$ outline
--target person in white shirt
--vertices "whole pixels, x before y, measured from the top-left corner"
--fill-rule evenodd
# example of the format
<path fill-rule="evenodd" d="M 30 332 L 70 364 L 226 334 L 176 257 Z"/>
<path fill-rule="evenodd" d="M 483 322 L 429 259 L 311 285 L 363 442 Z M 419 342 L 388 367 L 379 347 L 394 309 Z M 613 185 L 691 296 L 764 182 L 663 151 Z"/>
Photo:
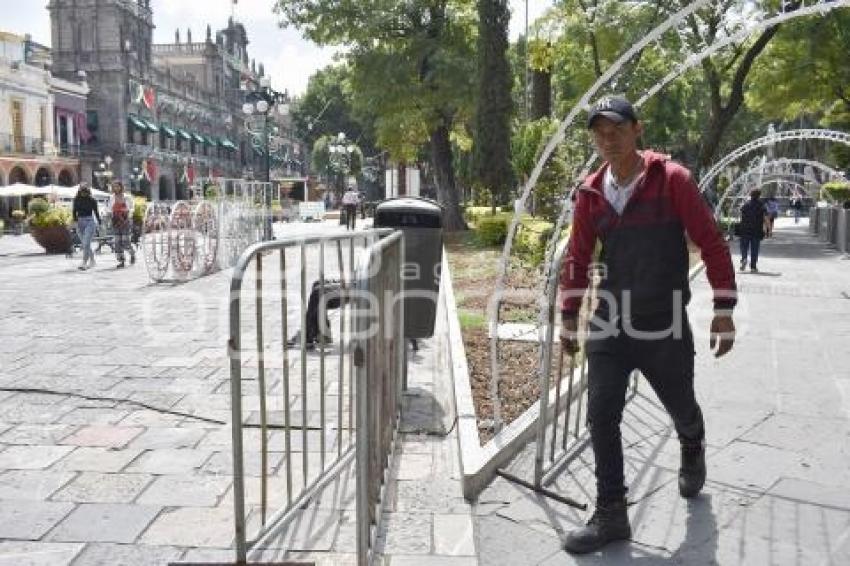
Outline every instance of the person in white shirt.
<path fill-rule="evenodd" d="M 346 228 L 354 231 L 356 222 L 356 213 L 360 198 L 356 189 L 352 184 L 348 189 L 343 196 L 342 200 L 344 213 L 346 216 Z"/>

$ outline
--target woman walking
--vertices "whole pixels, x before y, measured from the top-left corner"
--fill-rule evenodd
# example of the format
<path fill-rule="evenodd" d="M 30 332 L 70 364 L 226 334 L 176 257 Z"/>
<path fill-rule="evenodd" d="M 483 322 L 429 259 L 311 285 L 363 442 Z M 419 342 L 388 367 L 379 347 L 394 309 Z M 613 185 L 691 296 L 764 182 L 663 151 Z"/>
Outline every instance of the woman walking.
<path fill-rule="evenodd" d="M 100 222 L 100 218 L 96 201 L 91 195 L 91 191 L 87 184 L 82 183 L 77 193 L 74 198 L 72 209 L 73 219 L 77 225 L 77 230 L 82 244 L 83 256 L 82 264 L 77 268 L 83 271 L 96 265 L 91 245 L 94 234 Z"/>
<path fill-rule="evenodd" d="M 130 263 L 134 264 L 136 259 L 134 250 L 131 243 L 132 213 L 133 215 L 134 202 L 133 198 L 125 194 L 123 185 L 120 181 L 113 184 L 113 193 L 108 202 L 107 206 L 112 215 L 112 223 L 114 234 L 114 246 L 118 264 L 117 268 L 124 268 L 125 264 L 125 260 L 124 249 L 128 250 L 130 255 Z"/>

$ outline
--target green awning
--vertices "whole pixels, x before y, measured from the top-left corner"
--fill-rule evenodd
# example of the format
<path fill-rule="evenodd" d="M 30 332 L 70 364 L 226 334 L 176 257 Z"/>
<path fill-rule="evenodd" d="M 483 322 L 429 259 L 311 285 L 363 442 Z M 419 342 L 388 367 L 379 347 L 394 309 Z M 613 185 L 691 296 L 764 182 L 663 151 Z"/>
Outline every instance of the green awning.
<path fill-rule="evenodd" d="M 147 126 L 144 122 L 133 115 L 128 115 L 128 120 L 135 128 L 143 131 L 147 130 Z"/>
<path fill-rule="evenodd" d="M 199 143 L 203 143 L 205 142 L 205 138 L 201 135 L 193 132 L 192 136 L 194 140 L 195 141 Z"/>
<path fill-rule="evenodd" d="M 145 118 L 140 118 L 140 121 L 144 122 L 147 128 L 151 133 L 155 133 L 159 132 L 159 127 L 152 121 Z"/>
<path fill-rule="evenodd" d="M 235 150 L 237 149 L 234 143 L 233 142 L 226 138 L 219 138 L 218 142 L 220 146 L 221 146 L 228 149 Z"/>
<path fill-rule="evenodd" d="M 167 137 L 174 138 L 176 137 L 176 133 L 175 130 L 164 124 L 160 124 L 160 128 L 162 131 Z"/>
<path fill-rule="evenodd" d="M 193 140 L 192 139 L 192 137 L 190 133 L 182 129 L 177 128 L 177 132 L 182 139 L 189 141 Z"/>
<path fill-rule="evenodd" d="M 209 136 L 203 136 L 204 138 L 204 143 L 208 145 L 213 147 L 217 145 L 215 139 Z"/>

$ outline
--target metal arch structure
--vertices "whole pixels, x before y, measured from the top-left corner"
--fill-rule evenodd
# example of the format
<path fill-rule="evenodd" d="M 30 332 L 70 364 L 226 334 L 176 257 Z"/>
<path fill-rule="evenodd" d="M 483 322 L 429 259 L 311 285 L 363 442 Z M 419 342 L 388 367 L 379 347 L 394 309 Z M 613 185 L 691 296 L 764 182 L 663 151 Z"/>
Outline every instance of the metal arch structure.
<path fill-rule="evenodd" d="M 724 207 L 733 207 L 737 201 L 745 200 L 747 197 L 747 192 L 745 189 L 748 185 L 752 188 L 756 188 L 760 189 L 766 185 L 782 183 L 786 182 L 791 183 L 803 189 L 803 192 L 809 193 L 806 183 L 813 182 L 820 188 L 820 182 L 813 178 L 804 174 L 794 173 L 783 173 L 766 176 L 751 183 L 743 183 L 736 187 L 736 192 L 732 195 L 725 195 L 718 204 L 715 209 L 715 216 L 719 218 Z"/>
<path fill-rule="evenodd" d="M 495 288 L 494 299 L 488 307 L 488 318 L 491 336 L 491 368 L 492 372 L 490 388 L 497 431 L 501 424 L 498 394 L 497 330 L 500 298 L 504 292 L 513 241 L 516 235 L 520 220 L 531 193 L 536 185 L 543 170 L 558 145 L 565 139 L 567 128 L 573 124 L 580 112 L 587 108 L 591 99 L 621 70 L 622 66 L 648 45 L 659 40 L 663 34 L 673 29 L 697 10 L 709 4 L 711 0 L 696 0 L 681 9 L 644 36 L 617 59 L 582 96 L 561 123 L 543 150 L 523 189 L 513 218 L 509 226 L 506 241 L 500 261 Z M 791 19 L 818 14 L 824 15 L 833 9 L 850 6 L 850 0 L 823 0 L 787 13 L 781 11 L 759 21 L 753 22 L 740 33 L 723 41 L 714 49 L 719 49 L 732 41 L 745 39 L 759 30 Z M 540 313 L 541 327 L 552 327 L 551 323 L 547 324 L 552 292 L 552 272 L 555 267 L 554 258 L 559 235 L 569 212 L 569 196 L 563 200 L 562 209 L 551 238 L 547 245 L 545 271 L 547 285 L 541 298 Z M 706 50 L 689 58 L 686 62 L 680 64 L 648 96 L 654 95 L 662 87 L 705 58 L 714 51 Z M 544 342 L 551 341 L 551 334 Z M 542 352 L 541 357 L 549 355 Z"/>
<path fill-rule="evenodd" d="M 715 208 L 715 214 L 719 215 L 725 202 L 739 199 L 747 182 L 752 180 L 752 176 L 777 167 L 790 167 L 794 165 L 801 165 L 822 171 L 827 174 L 830 180 L 847 180 L 843 173 L 821 162 L 807 159 L 780 158 L 768 161 L 750 168 L 735 179 L 721 198 Z M 768 174 L 770 179 L 781 177 L 793 177 L 814 182 L 820 187 L 824 183 L 811 176 L 790 171 L 776 171 Z"/>
<path fill-rule="evenodd" d="M 499 378 L 498 349 L 498 327 L 501 297 L 504 293 L 510 263 L 511 251 L 526 204 L 544 169 L 558 145 L 564 141 L 567 130 L 575 121 L 581 111 L 586 109 L 591 99 L 620 72 L 622 66 L 648 45 L 659 40 L 662 35 L 675 28 L 695 11 L 708 5 L 709 1 L 697 0 L 685 6 L 635 43 L 613 63 L 581 97 L 564 119 L 541 153 L 516 203 L 514 216 L 509 226 L 506 241 L 500 261 L 493 298 L 488 306 L 488 323 L 491 337 L 490 360 L 491 371 L 490 392 L 496 431 L 502 427 L 498 394 Z M 562 202 L 562 208 L 546 250 L 544 271 L 545 285 L 540 298 L 539 324 L 541 345 L 537 370 L 541 383 L 540 412 L 545 415 L 549 382 L 555 313 L 552 307 L 557 287 L 558 258 L 557 253 L 560 234 L 570 212 L 570 197 L 576 186 Z M 850 7 L 850 0 L 821 0 L 808 3 L 804 0 L 801 6 L 791 12 L 777 11 L 764 13 L 748 22 L 744 30 L 699 53 L 690 56 L 642 97 L 642 102 L 652 96 L 668 83 L 724 46 L 745 39 L 757 32 L 788 20 L 815 15 L 824 15 L 837 8 Z M 541 415 L 538 437 L 538 454 L 535 460 L 535 485 L 541 482 L 542 447 L 545 443 L 545 419 Z M 591 158 L 580 177 L 585 175 L 596 158 Z"/>
<path fill-rule="evenodd" d="M 700 181 L 699 185 L 700 191 L 705 191 L 728 165 L 748 154 L 767 146 L 771 146 L 784 141 L 815 140 L 821 140 L 850 146 L 850 134 L 836 130 L 820 129 L 799 129 L 772 133 L 753 140 L 737 148 L 728 154 L 711 168 Z"/>

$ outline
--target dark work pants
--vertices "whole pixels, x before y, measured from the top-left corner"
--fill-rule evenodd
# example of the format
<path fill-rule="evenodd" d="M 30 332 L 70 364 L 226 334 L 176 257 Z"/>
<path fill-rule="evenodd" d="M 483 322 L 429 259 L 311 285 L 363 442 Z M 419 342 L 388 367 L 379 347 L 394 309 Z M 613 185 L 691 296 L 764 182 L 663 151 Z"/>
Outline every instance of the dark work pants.
<path fill-rule="evenodd" d="M 740 249 L 742 266 L 747 263 L 748 253 L 751 257 L 750 262 L 750 266 L 756 269 L 759 257 L 761 239 L 756 237 L 742 236 L 740 238 Z"/>
<path fill-rule="evenodd" d="M 356 224 L 356 219 L 357 205 L 344 205 L 344 209 L 346 216 L 346 223 L 347 229 L 355 230 Z"/>
<path fill-rule="evenodd" d="M 620 427 L 630 373 L 636 369 L 641 371 L 672 418 L 680 440 L 701 441 L 704 436 L 704 421 L 694 393 L 694 356 L 693 337 L 685 314 L 680 337 L 669 336 L 659 339 L 631 336 L 632 332 L 624 332 L 622 322 L 617 323 L 618 336 L 588 340 L 588 423 L 595 457 L 598 499 L 603 502 L 622 499 L 626 492 Z M 653 331 L 669 328 L 672 316 L 668 313 L 647 317 L 631 322 L 638 330 Z"/>

